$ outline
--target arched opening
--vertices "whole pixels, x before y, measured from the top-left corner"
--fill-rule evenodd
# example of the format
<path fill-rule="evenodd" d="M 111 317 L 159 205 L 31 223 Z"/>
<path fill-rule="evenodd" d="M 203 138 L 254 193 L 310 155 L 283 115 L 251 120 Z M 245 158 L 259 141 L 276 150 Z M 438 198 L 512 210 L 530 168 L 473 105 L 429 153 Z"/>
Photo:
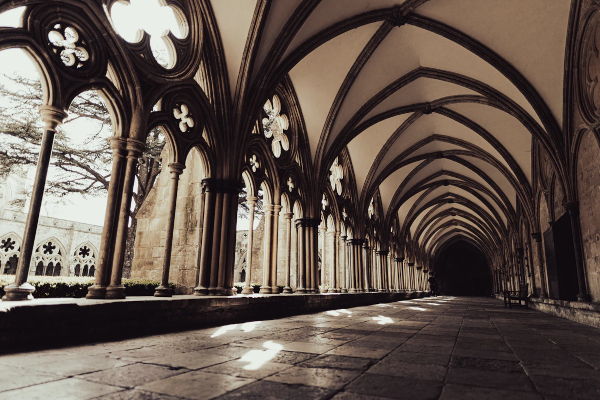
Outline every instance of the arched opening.
<path fill-rule="evenodd" d="M 459 240 L 442 249 L 435 265 L 435 274 L 438 284 L 439 292 L 443 294 L 453 295 L 476 296 L 489 296 L 492 292 L 492 282 L 488 264 L 484 256 L 480 250 L 468 242 Z"/>
<path fill-rule="evenodd" d="M 75 266 L 74 275 L 77 277 L 79 277 L 81 273 L 81 266 L 82 265 L 78 264 Z"/>
<path fill-rule="evenodd" d="M 16 273 L 18 262 L 18 255 L 14 254 L 7 260 L 4 269 L 4 274 L 7 275 L 13 275 Z"/>

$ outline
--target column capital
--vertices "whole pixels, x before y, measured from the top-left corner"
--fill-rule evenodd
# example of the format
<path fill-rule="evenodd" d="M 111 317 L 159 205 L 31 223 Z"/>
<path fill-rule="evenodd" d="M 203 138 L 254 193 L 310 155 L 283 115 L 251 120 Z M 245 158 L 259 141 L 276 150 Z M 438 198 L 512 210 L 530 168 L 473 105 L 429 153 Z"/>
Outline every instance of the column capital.
<path fill-rule="evenodd" d="M 241 190 L 242 186 L 240 182 L 240 181 L 232 179 L 218 179 L 217 181 L 216 179 L 217 185 L 217 187 L 219 191 L 225 193 L 235 194 L 237 195 Z"/>
<path fill-rule="evenodd" d="M 201 182 L 203 190 L 208 191 L 208 192 L 215 191 L 217 187 L 217 180 L 213 178 L 206 178 L 201 181 Z"/>
<path fill-rule="evenodd" d="M 408 266 L 412 267 L 416 264 L 414 262 L 408 262 Z"/>
<path fill-rule="evenodd" d="M 293 212 L 287 212 L 282 215 L 286 218 L 285 219 L 291 220 L 293 218 L 294 214 Z"/>
<path fill-rule="evenodd" d="M 418 270 L 420 270 L 424 267 L 420 266 L 417 266 L 416 269 Z"/>
<path fill-rule="evenodd" d="M 279 213 L 282 208 L 282 206 L 277 204 L 273 204 L 275 205 L 272 205 L 274 213 L 279 214 Z"/>
<path fill-rule="evenodd" d="M 136 139 L 131 138 L 127 138 L 126 150 L 128 151 L 128 157 L 139 158 L 142 154 L 145 149 L 145 143 L 142 142 Z"/>
<path fill-rule="evenodd" d="M 178 175 L 182 174 L 183 170 L 187 167 L 183 164 L 179 163 L 169 163 L 168 166 L 170 168 L 170 172 Z"/>
<path fill-rule="evenodd" d="M 579 216 L 579 202 L 577 201 L 570 201 L 572 202 L 567 202 L 563 204 L 563 206 L 568 213 L 572 216 Z"/>
<path fill-rule="evenodd" d="M 386 256 L 390 253 L 389 252 L 388 250 L 381 250 L 380 252 L 379 250 L 379 255 Z"/>
<path fill-rule="evenodd" d="M 532 233 L 531 235 L 534 240 L 534 241 L 538 243 L 542 241 L 541 233 L 539 232 L 534 232 L 536 233 Z"/>
<path fill-rule="evenodd" d="M 109 141 L 111 149 L 114 151 L 115 150 L 125 150 L 127 146 L 127 139 L 119 136 L 112 136 L 107 139 Z"/>
<path fill-rule="evenodd" d="M 248 205 L 256 205 L 259 198 L 251 196 L 247 196 L 246 199 Z"/>
<path fill-rule="evenodd" d="M 404 258 L 402 257 L 396 257 L 395 260 L 397 262 L 403 262 L 404 260 Z"/>
<path fill-rule="evenodd" d="M 45 124 L 45 129 L 51 131 L 55 131 L 58 126 L 63 123 L 64 119 L 66 119 L 68 115 L 65 111 L 60 108 L 48 105 L 39 106 L 39 110 L 42 120 Z"/>

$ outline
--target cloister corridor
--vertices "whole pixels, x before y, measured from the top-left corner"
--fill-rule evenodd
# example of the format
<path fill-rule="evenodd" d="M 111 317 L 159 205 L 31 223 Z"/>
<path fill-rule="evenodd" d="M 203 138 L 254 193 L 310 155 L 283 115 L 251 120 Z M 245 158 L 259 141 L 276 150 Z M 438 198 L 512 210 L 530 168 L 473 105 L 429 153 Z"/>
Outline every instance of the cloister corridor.
<path fill-rule="evenodd" d="M 533 310 L 504 308 L 500 300 L 485 298 L 440 296 L 302 315 L 275 320 L 258 321 L 115 342 L 0 356 L 0 399 L 111 399 L 349 399 L 520 399 L 599 399 L 600 393 L 600 330 Z"/>

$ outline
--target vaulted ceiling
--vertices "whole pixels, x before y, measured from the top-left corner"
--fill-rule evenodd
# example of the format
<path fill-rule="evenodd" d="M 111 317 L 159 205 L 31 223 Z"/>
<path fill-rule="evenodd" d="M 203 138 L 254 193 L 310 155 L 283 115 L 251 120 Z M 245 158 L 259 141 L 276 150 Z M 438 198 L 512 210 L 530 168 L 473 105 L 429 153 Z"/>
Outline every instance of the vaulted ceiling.
<path fill-rule="evenodd" d="M 213 0 L 212 5 L 224 48 L 232 95 L 240 84 L 239 77 L 251 38 L 255 38 L 251 71 L 248 75 L 249 86 L 263 78 L 261 74 L 271 71 L 273 80 L 289 74 L 300 104 L 315 167 L 325 171 L 343 148 L 347 147 L 353 164 L 360 205 L 364 210 L 378 190 L 387 224 L 397 217 L 403 232 L 428 253 L 458 237 L 484 247 L 499 246 L 518 208 L 530 209 L 532 200 L 532 137 L 536 136 L 548 147 L 561 128 L 563 119 L 563 82 L 565 50 L 571 1 L 565 0 L 365 0 L 358 1 L 314 0 Z"/>

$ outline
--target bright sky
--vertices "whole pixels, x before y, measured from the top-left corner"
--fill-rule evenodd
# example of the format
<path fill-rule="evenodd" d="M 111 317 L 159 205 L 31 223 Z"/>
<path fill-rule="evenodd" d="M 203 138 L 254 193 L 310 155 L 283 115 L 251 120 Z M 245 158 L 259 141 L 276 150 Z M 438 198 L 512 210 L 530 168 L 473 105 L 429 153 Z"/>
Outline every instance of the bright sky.
<path fill-rule="evenodd" d="M 128 40 L 133 41 L 142 28 L 158 38 L 171 30 L 177 37 L 185 37 L 185 31 L 180 29 L 172 8 L 160 6 L 157 0 L 132 0 L 130 6 L 125 6 L 120 3 L 116 3 L 112 10 L 115 25 L 121 35 Z M 103 225 L 106 205 L 106 196 L 96 197 L 73 194 L 60 199 L 45 194 L 41 215 L 97 225 Z M 39 75 L 31 59 L 22 51 L 18 49 L 11 49 L 0 52 L 0 74 L 12 75 L 17 72 L 24 77 L 36 79 Z M 89 121 L 80 120 L 70 124 L 66 127 L 65 131 L 72 141 L 80 144 L 88 138 L 88 134 L 92 129 Z M 0 14 L 0 26 L 16 27 L 25 8 L 21 7 Z M 32 168 L 28 172 L 28 181 L 24 186 L 30 191 L 36 170 Z M 249 226 L 249 220 L 238 220 L 237 230 L 247 230 Z M 49 179 L 58 172 L 52 166 L 49 171 Z M 110 130 L 102 133 L 104 137 L 110 136 Z M 257 219 L 254 223 L 255 229 L 259 222 Z M 26 212 L 30 204 L 26 204 Z"/>

